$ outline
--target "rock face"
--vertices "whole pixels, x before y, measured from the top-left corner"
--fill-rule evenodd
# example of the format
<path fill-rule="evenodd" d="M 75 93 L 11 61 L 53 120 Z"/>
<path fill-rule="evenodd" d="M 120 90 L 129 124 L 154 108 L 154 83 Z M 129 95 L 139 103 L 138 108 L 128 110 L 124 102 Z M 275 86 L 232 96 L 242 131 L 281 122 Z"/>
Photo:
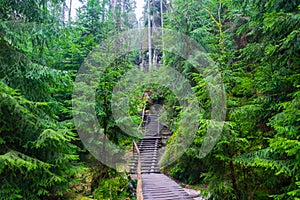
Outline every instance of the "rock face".
<path fill-rule="evenodd" d="M 189 196 L 191 196 L 193 200 L 208 200 L 205 198 L 201 197 L 201 191 L 197 190 L 190 189 L 186 188 L 184 188 L 185 192 L 189 194 Z"/>

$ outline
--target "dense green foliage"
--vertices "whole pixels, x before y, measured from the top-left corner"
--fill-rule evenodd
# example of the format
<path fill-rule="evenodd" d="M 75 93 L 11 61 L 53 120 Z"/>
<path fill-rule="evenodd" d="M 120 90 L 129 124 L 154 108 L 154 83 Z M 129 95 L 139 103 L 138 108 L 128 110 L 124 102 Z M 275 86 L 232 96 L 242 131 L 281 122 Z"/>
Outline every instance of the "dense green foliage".
<path fill-rule="evenodd" d="M 211 102 L 207 89 L 207 83 L 192 65 L 173 53 L 163 52 L 162 62 L 174 68 L 188 78 L 202 108 L 199 117 L 199 128 L 193 143 L 180 159 L 165 168 L 174 178 L 189 184 L 200 184 L 211 199 L 300 199 L 300 48 L 300 1 L 266 0 L 262 1 L 240 0 L 175 0 L 170 2 L 153 0 L 150 9 L 151 27 L 162 25 L 160 2 L 163 6 L 164 27 L 186 34 L 201 45 L 218 65 L 226 93 L 227 108 L 225 125 L 220 139 L 212 151 L 204 158 L 200 157 L 199 151 L 204 140 L 210 118 Z M 91 189 L 86 195 L 100 199 L 124 199 L 130 196 L 132 191 L 128 188 L 128 178 L 92 159 L 84 159 L 88 153 L 79 140 L 72 117 L 71 98 L 75 76 L 87 56 L 105 40 L 118 33 L 138 26 L 133 12 L 134 2 L 129 0 L 85 0 L 78 11 L 76 21 L 66 17 L 69 10 L 66 0 L 37 1 L 0 0 L 0 178 L 0 199 L 51 199 L 66 195 L 74 185 L 79 184 L 84 174 L 90 175 Z M 112 115 L 112 97 L 113 89 L 124 74 L 142 61 L 146 62 L 146 50 L 123 55 L 107 65 L 106 71 L 99 79 L 96 97 L 97 102 L 96 109 L 98 121 L 109 140 L 124 148 L 130 148 L 132 137 L 125 135 Z M 179 118 L 185 115 L 175 95 L 167 88 L 154 84 L 150 85 L 139 85 L 130 97 L 130 111 L 136 125 L 140 124 L 139 113 L 146 101 L 142 98 L 144 90 L 151 90 L 153 103 L 163 104 L 168 119 L 167 124 L 174 134 L 167 143 L 176 143 L 176 135 L 190 134 L 187 129 L 180 128 Z M 145 14 L 144 25 L 149 25 Z M 162 52 L 155 51 L 160 57 Z"/>
<path fill-rule="evenodd" d="M 227 95 L 227 117 L 222 137 L 213 150 L 207 157 L 200 159 L 198 152 L 206 132 L 206 123 L 201 120 L 202 124 L 192 147 L 187 150 L 183 158 L 176 163 L 171 170 L 173 176 L 189 183 L 207 183 L 211 198 L 220 199 L 296 199 L 300 197 L 299 178 L 299 98 L 299 33 L 300 27 L 299 2 L 271 1 L 227 1 L 204 1 L 200 5 L 195 1 L 184 2 L 180 1 L 175 1 L 173 6 L 183 11 L 171 13 L 169 16 L 168 27 L 178 27 L 177 30 L 184 31 L 204 46 L 219 65 Z M 209 110 L 208 98 L 205 94 L 205 84 L 199 75 L 192 73 L 196 82 L 195 90 L 199 96 L 199 100 L 204 107 Z M 190 73 L 189 65 L 171 56 L 167 60 L 184 72 Z M 209 120 L 209 112 L 203 117 Z"/>
<path fill-rule="evenodd" d="M 44 199 L 59 196 L 70 190 L 70 186 L 80 181 L 75 177 L 86 171 L 79 159 L 81 145 L 73 124 L 71 112 L 72 79 L 86 56 L 99 42 L 98 35 L 104 38 L 113 33 L 94 32 L 90 31 L 97 25 L 83 26 L 84 20 L 91 17 L 83 14 L 79 15 L 80 21 L 73 25 L 65 21 L 64 1 L 0 1 L 0 8 L 0 27 L 1 33 L 0 44 L 1 48 L 0 53 L 1 103 L 0 116 L 0 142 L 1 146 L 0 153 L 0 199 Z M 107 19 L 108 14 L 104 13 L 105 25 L 108 29 L 113 19 Z M 92 5 L 88 4 L 87 10 L 98 4 L 94 2 Z M 100 186 L 96 184 L 95 189 Z M 107 6 L 108 2 L 102 6 Z"/>
<path fill-rule="evenodd" d="M 58 4 L 54 2 L 49 4 L 32 1 L 1 1 L 1 28 L 0 49 L 1 107 L 0 113 L 1 125 L 0 132 L 1 138 L 0 175 L 1 179 L 0 194 L 1 199 L 39 199 L 51 195 L 61 195 L 72 183 L 74 174 L 80 171 L 78 148 L 72 142 L 76 140 L 76 135 L 73 131 L 73 124 L 68 120 L 61 118 L 61 114 L 66 110 L 65 105 L 56 98 L 57 94 L 70 89 L 71 80 L 67 72 L 54 69 L 49 63 L 51 61 L 46 52 L 50 52 L 53 44 L 61 31 L 58 25 L 59 19 L 48 13 Z"/>

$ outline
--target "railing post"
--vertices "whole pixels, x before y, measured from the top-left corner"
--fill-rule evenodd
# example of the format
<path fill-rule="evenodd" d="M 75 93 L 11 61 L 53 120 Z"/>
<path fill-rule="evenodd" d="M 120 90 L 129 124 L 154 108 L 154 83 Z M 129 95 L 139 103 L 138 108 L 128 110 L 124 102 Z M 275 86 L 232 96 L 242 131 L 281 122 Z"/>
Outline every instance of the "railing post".
<path fill-rule="evenodd" d="M 157 128 L 158 126 L 157 131 L 157 136 L 159 136 L 160 128 L 159 118 L 157 118 L 157 124 L 158 122 Z"/>
<path fill-rule="evenodd" d="M 141 167 L 141 163 L 140 152 L 137 145 L 135 141 L 133 141 L 133 145 L 136 150 L 138 158 L 137 173 L 137 185 L 136 194 L 137 200 L 142 200 L 144 199 L 143 196 L 142 179 Z"/>

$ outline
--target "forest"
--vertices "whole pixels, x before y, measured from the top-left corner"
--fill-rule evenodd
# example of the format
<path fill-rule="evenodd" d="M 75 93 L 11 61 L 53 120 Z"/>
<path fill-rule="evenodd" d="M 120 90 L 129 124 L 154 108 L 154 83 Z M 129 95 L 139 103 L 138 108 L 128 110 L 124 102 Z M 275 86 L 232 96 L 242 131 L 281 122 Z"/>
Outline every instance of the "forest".
<path fill-rule="evenodd" d="M 137 181 L 125 170 L 119 170 L 117 159 L 132 152 L 133 141 L 138 141 L 142 136 L 140 129 L 145 123 L 144 114 L 155 106 L 164 111 L 160 119 L 171 136 L 165 142 L 166 146 L 160 170 L 182 186 L 201 191 L 201 198 L 219 200 L 300 200 L 300 0 L 0 0 L 0 200 L 51 200 L 74 199 L 124 200 L 137 199 L 136 194 Z M 208 61 L 214 65 L 214 72 L 208 70 Z M 142 4 L 142 15 L 138 16 L 136 10 Z M 212 74 L 218 76 L 217 80 L 206 78 Z M 194 52 L 198 47 L 204 54 Z M 201 67 L 195 65 L 200 62 Z"/>

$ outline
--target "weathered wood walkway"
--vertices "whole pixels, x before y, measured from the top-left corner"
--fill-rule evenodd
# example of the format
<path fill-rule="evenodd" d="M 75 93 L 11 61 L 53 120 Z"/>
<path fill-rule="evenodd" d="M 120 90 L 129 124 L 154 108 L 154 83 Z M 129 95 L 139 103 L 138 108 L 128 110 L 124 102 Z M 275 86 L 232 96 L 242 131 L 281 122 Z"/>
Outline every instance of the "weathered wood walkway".
<path fill-rule="evenodd" d="M 159 154 L 159 149 L 161 146 L 161 137 L 159 134 L 160 125 L 157 119 L 159 117 L 156 115 L 147 115 L 148 119 L 146 125 L 144 126 L 146 133 L 143 137 L 138 144 L 140 155 L 141 162 L 142 182 L 143 196 L 145 200 L 183 200 L 192 199 L 177 183 L 165 175 L 160 173 L 158 164 Z M 135 174 L 137 170 L 137 156 L 135 153 L 131 169 L 131 173 Z"/>
<path fill-rule="evenodd" d="M 160 173 L 152 173 L 148 174 L 144 174 L 142 175 L 143 185 L 143 190 L 144 200 L 180 200 L 193 199 L 184 191 L 185 190 L 181 187 L 174 181 L 165 175 Z"/>

